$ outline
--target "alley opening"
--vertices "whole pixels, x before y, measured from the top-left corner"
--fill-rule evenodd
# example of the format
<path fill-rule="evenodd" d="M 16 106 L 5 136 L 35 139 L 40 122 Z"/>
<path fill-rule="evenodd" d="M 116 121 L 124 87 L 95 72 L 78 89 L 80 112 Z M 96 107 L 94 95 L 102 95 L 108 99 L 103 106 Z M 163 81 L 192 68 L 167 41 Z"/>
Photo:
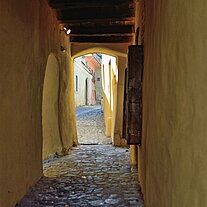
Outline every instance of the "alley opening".
<path fill-rule="evenodd" d="M 74 89 L 75 97 L 77 132 L 79 144 L 111 144 L 112 140 L 111 136 L 112 130 L 114 110 L 115 101 L 114 99 L 116 90 L 116 84 L 118 80 L 118 74 L 117 61 L 116 57 L 104 54 L 98 53 L 93 53 L 81 56 L 74 59 Z"/>
<path fill-rule="evenodd" d="M 94 207 L 102 206 L 107 207 L 113 207 L 117 206 L 122 207 L 143 207 L 143 201 L 140 187 L 138 181 L 137 168 L 130 167 L 130 151 L 128 146 L 122 142 L 116 142 L 115 126 L 117 114 L 117 106 L 123 103 L 117 103 L 118 79 L 118 61 L 116 57 L 97 53 L 85 55 L 74 59 L 74 93 L 76 110 L 76 124 L 78 141 L 79 145 L 74 145 L 66 154 L 62 153 L 51 156 L 43 161 L 43 169 L 44 175 L 36 185 L 32 187 L 22 200 L 15 206 L 22 207 L 27 207 L 31 206 L 42 207 L 44 206 L 75 207 L 83 206 Z M 56 102 L 48 98 L 47 95 L 51 84 L 47 84 L 44 98 L 45 104 L 42 106 L 47 106 L 53 103 L 48 109 L 52 109 Z M 45 140 L 43 147 L 43 154 L 46 150 L 48 145 Z M 50 124 L 49 119 L 44 119 L 43 126 L 48 126 L 45 124 Z M 44 116 L 48 115 L 48 111 L 45 109 Z M 53 79 L 49 79 L 53 80 L 57 76 L 53 75 Z M 48 133 L 47 137 L 51 137 Z"/>

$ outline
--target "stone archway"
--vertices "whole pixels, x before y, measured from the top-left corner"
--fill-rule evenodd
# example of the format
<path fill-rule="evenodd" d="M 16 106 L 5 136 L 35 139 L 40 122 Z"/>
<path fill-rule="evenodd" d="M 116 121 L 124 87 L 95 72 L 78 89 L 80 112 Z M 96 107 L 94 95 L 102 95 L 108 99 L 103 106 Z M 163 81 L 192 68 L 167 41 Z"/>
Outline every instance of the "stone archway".
<path fill-rule="evenodd" d="M 43 89 L 42 113 L 42 122 L 43 148 L 43 152 L 42 156 L 43 160 L 47 158 L 51 155 L 62 150 L 62 146 L 61 141 L 59 128 L 58 113 L 59 81 L 59 66 L 58 61 L 54 54 L 50 54 L 48 58 L 47 64 L 45 72 L 44 82 Z"/>

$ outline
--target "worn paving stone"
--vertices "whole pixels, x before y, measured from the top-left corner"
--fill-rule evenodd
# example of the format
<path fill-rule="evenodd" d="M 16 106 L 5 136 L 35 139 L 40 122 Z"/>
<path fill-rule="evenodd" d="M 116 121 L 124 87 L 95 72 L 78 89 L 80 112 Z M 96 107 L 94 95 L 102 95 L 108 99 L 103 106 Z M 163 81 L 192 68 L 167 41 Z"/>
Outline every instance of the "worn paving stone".
<path fill-rule="evenodd" d="M 90 207 L 96 206 L 111 207 L 143 207 L 143 203 L 137 179 L 137 173 L 136 169 L 130 167 L 129 162 L 129 149 L 125 148 L 120 148 L 107 144 L 103 145 L 106 140 L 97 139 L 99 145 L 80 145 L 72 149 L 67 156 L 51 159 L 43 162 L 44 172 L 44 177 L 33 187 L 29 191 L 17 206 L 20 207 Z M 100 111 L 95 108 L 93 112 L 95 115 L 95 111 L 100 114 Z M 84 115 L 85 112 L 81 114 Z"/>

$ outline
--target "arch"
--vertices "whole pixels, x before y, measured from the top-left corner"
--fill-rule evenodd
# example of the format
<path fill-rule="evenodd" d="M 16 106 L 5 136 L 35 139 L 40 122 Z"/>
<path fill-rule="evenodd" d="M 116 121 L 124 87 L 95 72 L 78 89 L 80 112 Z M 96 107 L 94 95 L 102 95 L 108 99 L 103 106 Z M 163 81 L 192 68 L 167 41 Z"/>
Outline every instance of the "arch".
<path fill-rule="evenodd" d="M 58 115 L 58 110 L 59 88 L 59 64 L 57 59 L 55 55 L 51 53 L 48 58 L 45 73 L 43 89 L 42 110 L 42 129 L 43 145 L 42 156 L 43 160 L 47 158 L 51 155 L 57 152 L 61 152 L 62 146 L 60 136 L 59 126 Z"/>
<path fill-rule="evenodd" d="M 123 57 L 127 57 L 127 54 L 125 53 L 119 52 L 108 48 L 102 47 L 91 47 L 93 48 L 85 49 L 80 51 L 74 55 L 72 56 L 72 60 L 73 60 L 78 57 L 88 54 L 95 53 L 100 53 L 105 54 L 116 57 L 117 58 L 118 56 Z"/>

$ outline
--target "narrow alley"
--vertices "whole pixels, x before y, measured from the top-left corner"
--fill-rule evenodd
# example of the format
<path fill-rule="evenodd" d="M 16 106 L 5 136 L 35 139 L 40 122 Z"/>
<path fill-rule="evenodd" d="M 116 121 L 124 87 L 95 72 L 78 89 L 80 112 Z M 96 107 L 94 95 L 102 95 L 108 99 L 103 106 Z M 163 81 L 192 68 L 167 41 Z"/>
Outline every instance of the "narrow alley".
<path fill-rule="evenodd" d="M 44 177 L 32 188 L 17 206 L 20 207 L 51 207 L 55 206 L 62 207 L 103 206 L 108 207 L 112 206 L 127 207 L 142 207 L 143 205 L 138 179 L 137 171 L 135 168 L 131 168 L 129 161 L 130 157 L 128 148 L 123 148 L 115 147 L 110 144 L 110 138 L 106 138 L 104 135 L 104 124 L 102 111 L 100 106 L 87 106 L 77 108 L 76 112 L 77 116 L 77 127 L 81 145 L 70 150 L 68 155 L 63 157 L 56 157 L 52 159 L 44 161 L 43 165 L 44 169 Z"/>
<path fill-rule="evenodd" d="M 0 0 L 0 133 L 0 207 L 147 207 L 207 207 L 207 64 L 206 50 L 207 46 L 207 0 L 190 1 L 182 0 L 32 0 Z"/>

